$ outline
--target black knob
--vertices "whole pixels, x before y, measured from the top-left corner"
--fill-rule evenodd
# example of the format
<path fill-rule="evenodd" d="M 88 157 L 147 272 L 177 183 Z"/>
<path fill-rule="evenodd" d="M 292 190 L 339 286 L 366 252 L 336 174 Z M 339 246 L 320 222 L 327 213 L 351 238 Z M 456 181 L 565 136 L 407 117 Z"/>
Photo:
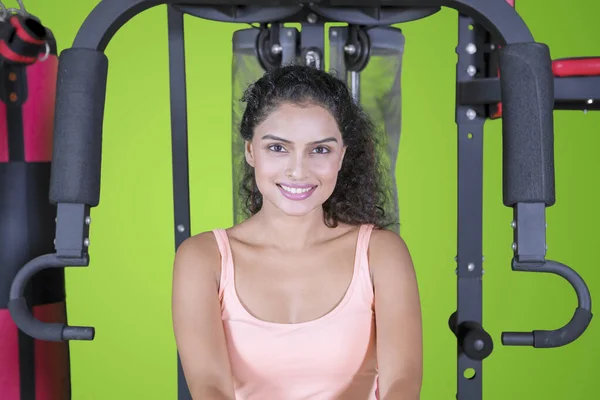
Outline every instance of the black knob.
<path fill-rule="evenodd" d="M 490 335 L 481 328 L 477 328 L 469 331 L 465 336 L 462 343 L 462 348 L 465 354 L 470 358 L 474 360 L 482 360 L 488 357 L 493 352 L 493 341 Z"/>
<path fill-rule="evenodd" d="M 462 351 L 469 358 L 480 361 L 488 357 L 493 352 L 493 341 L 491 337 L 483 328 L 480 324 L 473 322 L 465 322 L 460 325 L 457 337 Z"/>
<path fill-rule="evenodd" d="M 455 334 L 456 334 L 457 322 L 457 311 L 453 312 L 449 318 L 448 323 L 450 330 Z"/>

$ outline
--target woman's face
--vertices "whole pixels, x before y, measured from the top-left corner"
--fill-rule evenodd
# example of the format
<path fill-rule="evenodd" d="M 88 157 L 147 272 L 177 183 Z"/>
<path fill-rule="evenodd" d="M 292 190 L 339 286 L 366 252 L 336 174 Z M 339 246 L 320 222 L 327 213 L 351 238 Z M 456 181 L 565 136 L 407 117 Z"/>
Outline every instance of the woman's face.
<path fill-rule="evenodd" d="M 261 124 L 256 127 L 252 141 L 246 143 L 246 160 L 255 170 L 255 177 L 258 188 L 263 196 L 263 208 L 273 206 L 285 214 L 292 216 L 300 216 L 305 215 L 318 208 L 330 197 L 336 185 L 338 172 L 341 168 L 345 150 L 340 133 L 335 120 L 328 111 L 321 107 L 311 105 L 302 107 L 285 103 L 270 114 Z"/>

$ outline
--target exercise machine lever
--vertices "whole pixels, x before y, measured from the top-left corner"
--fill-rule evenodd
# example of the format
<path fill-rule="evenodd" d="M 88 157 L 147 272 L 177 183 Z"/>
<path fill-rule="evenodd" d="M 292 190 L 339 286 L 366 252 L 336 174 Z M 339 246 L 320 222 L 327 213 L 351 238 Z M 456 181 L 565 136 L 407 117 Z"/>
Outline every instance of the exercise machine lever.
<path fill-rule="evenodd" d="M 567 280 L 575 290 L 578 301 L 578 305 L 571 320 L 564 326 L 555 330 L 535 330 L 531 332 L 503 332 L 501 339 L 503 345 L 510 346 L 532 346 L 536 348 L 545 348 L 560 347 L 568 344 L 576 340 L 585 332 L 591 321 L 592 317 L 590 292 L 585 282 L 576 271 L 565 265 L 555 261 L 547 260 L 541 264 L 535 263 L 520 263 L 513 259 L 512 264 L 513 271 L 535 272 L 552 273 L 560 276 Z"/>
<path fill-rule="evenodd" d="M 18 328 L 26 334 L 38 340 L 51 341 L 86 340 L 93 340 L 95 335 L 95 331 L 93 327 L 76 326 L 69 326 L 63 323 L 47 323 L 36 319 L 28 305 L 24 295 L 25 289 L 33 276 L 46 269 L 53 268 L 62 268 L 68 266 L 85 266 L 89 265 L 89 258 L 87 255 L 82 258 L 70 258 L 60 257 L 56 254 L 46 254 L 33 259 L 24 266 L 17 274 L 12 284 L 10 292 L 8 307 L 10 314 Z"/>

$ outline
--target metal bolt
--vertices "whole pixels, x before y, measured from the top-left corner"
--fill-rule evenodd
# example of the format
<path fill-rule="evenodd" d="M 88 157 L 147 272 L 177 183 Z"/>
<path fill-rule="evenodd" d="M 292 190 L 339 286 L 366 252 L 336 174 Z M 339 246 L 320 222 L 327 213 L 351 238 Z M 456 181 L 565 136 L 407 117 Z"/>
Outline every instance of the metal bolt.
<path fill-rule="evenodd" d="M 473 271 L 475 268 L 475 264 L 473 263 L 469 263 L 467 268 L 468 268 L 469 271 Z"/>
<path fill-rule="evenodd" d="M 316 23 L 317 21 L 317 17 L 314 13 L 310 13 L 307 18 L 308 22 L 312 24 Z"/>
<path fill-rule="evenodd" d="M 476 114 L 475 110 L 471 109 L 468 109 L 466 113 L 467 118 L 470 120 L 472 120 L 476 118 Z"/>
<path fill-rule="evenodd" d="M 332 30 L 331 32 L 331 36 L 336 37 L 337 37 L 338 33 L 336 30 Z"/>
<path fill-rule="evenodd" d="M 482 258 L 482 262 L 485 261 L 485 257 L 483 255 Z"/>
<path fill-rule="evenodd" d="M 454 273 L 455 271 L 455 274 L 458 274 L 458 269 L 455 269 Z"/>
<path fill-rule="evenodd" d="M 344 51 L 350 55 L 355 54 L 356 50 L 356 49 L 355 45 L 350 44 L 345 46 L 344 47 Z"/>
<path fill-rule="evenodd" d="M 480 339 L 479 339 L 475 341 L 474 346 L 476 350 L 477 351 L 481 351 L 483 350 L 485 346 L 483 341 Z"/>
<path fill-rule="evenodd" d="M 515 251 L 517 250 L 517 246 L 516 242 L 513 242 L 512 246 L 512 250 Z"/>
<path fill-rule="evenodd" d="M 317 52 L 313 51 L 308 51 L 305 56 L 305 61 L 307 66 L 311 66 L 315 68 L 320 69 L 320 65 L 321 60 L 319 55 Z"/>
<path fill-rule="evenodd" d="M 91 223 L 91 218 L 92 217 L 88 216 L 85 219 L 85 223 L 86 225 L 90 225 Z"/>
<path fill-rule="evenodd" d="M 454 259 L 455 262 L 458 261 L 458 256 L 455 256 Z"/>
<path fill-rule="evenodd" d="M 56 243 L 56 239 L 53 240 L 53 244 L 55 247 Z"/>
<path fill-rule="evenodd" d="M 482 268 L 481 274 L 483 275 L 485 272 L 484 268 L 483 270 Z"/>
<path fill-rule="evenodd" d="M 472 77 L 476 75 L 477 70 L 474 65 L 469 65 L 467 68 L 467 74 Z"/>
<path fill-rule="evenodd" d="M 516 221 L 513 220 L 511 223 L 511 227 L 514 229 L 515 229 L 517 225 L 516 226 Z"/>
<path fill-rule="evenodd" d="M 85 238 L 84 241 L 84 245 L 85 247 L 89 247 L 90 246 L 90 242 L 89 238 Z"/>
<path fill-rule="evenodd" d="M 283 48 L 280 44 L 274 44 L 271 48 L 271 52 L 274 54 L 280 54 L 282 52 Z"/>
<path fill-rule="evenodd" d="M 588 99 L 587 102 L 587 104 L 593 104 L 594 100 L 592 99 Z"/>
<path fill-rule="evenodd" d="M 292 36 L 293 34 L 293 33 L 291 30 L 287 32 L 287 36 Z"/>
<path fill-rule="evenodd" d="M 475 54 L 477 52 L 477 48 L 475 44 L 471 43 L 470 43 L 466 46 L 466 50 L 468 54 Z"/>
<path fill-rule="evenodd" d="M 177 229 L 179 232 L 183 232 L 185 231 L 185 227 L 181 224 L 180 223 L 177 227 Z"/>

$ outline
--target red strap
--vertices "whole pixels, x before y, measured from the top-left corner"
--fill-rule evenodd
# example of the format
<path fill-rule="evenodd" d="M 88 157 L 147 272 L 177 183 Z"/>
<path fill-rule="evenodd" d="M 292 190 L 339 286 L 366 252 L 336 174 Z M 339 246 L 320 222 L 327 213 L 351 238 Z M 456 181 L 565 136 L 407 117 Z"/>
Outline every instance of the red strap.
<path fill-rule="evenodd" d="M 567 58 L 554 60 L 552 65 L 554 76 L 560 77 L 575 76 L 600 76 L 600 57 L 580 57 L 578 58 Z"/>
<path fill-rule="evenodd" d="M 35 63 L 38 57 L 29 57 L 18 54 L 11 49 L 10 49 L 4 40 L 0 40 L 0 56 L 1 56 L 11 61 L 16 63 L 29 64 Z"/>
<path fill-rule="evenodd" d="M 506 0 L 506 2 L 514 8 L 515 6 L 515 0 Z"/>

